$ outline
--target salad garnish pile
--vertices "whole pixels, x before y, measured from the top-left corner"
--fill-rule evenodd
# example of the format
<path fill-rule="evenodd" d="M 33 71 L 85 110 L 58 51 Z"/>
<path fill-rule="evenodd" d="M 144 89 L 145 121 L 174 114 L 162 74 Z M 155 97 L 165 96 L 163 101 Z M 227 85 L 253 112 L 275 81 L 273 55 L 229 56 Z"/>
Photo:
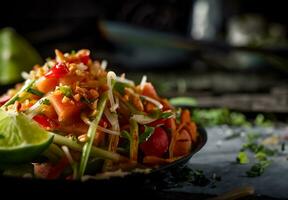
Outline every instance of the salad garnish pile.
<path fill-rule="evenodd" d="M 36 65 L 30 73 L 21 73 L 26 80 L 23 84 L 19 84 L 0 97 L 0 166 L 9 166 L 21 163 L 32 163 L 34 170 L 32 176 L 45 179 L 80 179 L 86 176 L 102 176 L 106 173 L 129 172 L 134 170 L 152 168 L 170 163 L 190 153 L 198 138 L 197 127 L 190 117 L 190 112 L 184 109 L 179 111 L 172 107 L 167 99 L 162 98 L 158 95 L 151 82 L 147 82 L 147 77 L 144 75 L 139 85 L 126 78 L 124 74 L 117 76 L 114 72 L 106 70 L 107 64 L 105 60 L 101 62 L 91 60 L 90 51 L 84 49 L 77 52 L 65 53 L 55 49 L 56 57 L 48 60 L 43 66 Z"/>

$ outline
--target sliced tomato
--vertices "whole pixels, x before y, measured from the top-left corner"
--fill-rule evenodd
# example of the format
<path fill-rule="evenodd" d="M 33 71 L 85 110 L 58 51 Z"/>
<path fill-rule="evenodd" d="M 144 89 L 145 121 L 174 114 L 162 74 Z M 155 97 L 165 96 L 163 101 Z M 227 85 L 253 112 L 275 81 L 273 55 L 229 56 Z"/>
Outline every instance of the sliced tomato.
<path fill-rule="evenodd" d="M 69 73 L 69 70 L 65 63 L 58 63 L 50 69 L 45 75 L 46 78 L 60 78 L 64 76 Z"/>
<path fill-rule="evenodd" d="M 73 100 L 66 102 L 62 102 L 62 100 L 64 96 L 63 94 L 55 92 L 49 96 L 49 99 L 56 112 L 58 116 L 58 120 L 61 122 L 71 122 L 75 121 L 75 118 L 78 119 L 80 115 L 81 110 L 84 108 L 85 104 L 80 102 L 73 101 Z"/>
<path fill-rule="evenodd" d="M 58 126 L 56 121 L 53 120 L 44 115 L 37 115 L 33 117 L 34 122 L 35 121 L 43 127 L 43 128 L 47 129 L 51 130 L 49 129 L 53 129 Z"/>
<path fill-rule="evenodd" d="M 82 53 L 78 52 L 80 61 L 84 64 L 87 65 L 89 63 L 90 59 L 90 51 L 82 51 L 80 52 Z"/>
<path fill-rule="evenodd" d="M 47 93 L 54 90 L 57 85 L 59 84 L 59 80 L 56 78 L 48 78 L 44 77 L 44 78 L 39 80 L 38 82 L 37 80 L 37 84 L 36 86 L 39 91 L 43 93 Z"/>
<path fill-rule="evenodd" d="M 154 99 L 159 99 L 159 97 L 153 85 L 151 85 L 153 84 L 149 82 L 145 84 L 142 91 L 142 95 L 147 96 Z"/>
<path fill-rule="evenodd" d="M 90 57 L 89 55 L 81 55 L 80 59 L 83 64 L 87 65 L 89 63 Z"/>
<path fill-rule="evenodd" d="M 163 156 L 163 154 L 167 152 L 169 144 L 168 136 L 164 129 L 160 127 L 157 127 L 151 137 L 145 142 L 141 144 L 140 143 L 140 148 L 146 156 L 155 156 L 159 157 Z"/>

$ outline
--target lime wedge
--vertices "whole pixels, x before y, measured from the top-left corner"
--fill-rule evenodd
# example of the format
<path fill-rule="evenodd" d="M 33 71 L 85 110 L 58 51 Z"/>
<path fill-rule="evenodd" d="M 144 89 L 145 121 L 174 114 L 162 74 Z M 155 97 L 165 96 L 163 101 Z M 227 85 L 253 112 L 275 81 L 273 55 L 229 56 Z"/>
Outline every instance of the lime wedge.
<path fill-rule="evenodd" d="M 51 143 L 53 139 L 53 136 L 43 129 L 37 123 L 30 119 L 22 113 L 10 112 L 6 112 L 0 109 L 0 163 L 18 163 L 28 161 L 30 161 L 34 158 L 42 153 Z"/>
<path fill-rule="evenodd" d="M 41 64 L 42 60 L 40 56 L 37 52 L 23 37 L 16 33 L 13 29 L 9 28 L 0 29 L 0 84 L 9 84 L 17 82 L 23 79 L 21 77 L 21 72 L 24 71 L 29 72 L 35 64 Z"/>

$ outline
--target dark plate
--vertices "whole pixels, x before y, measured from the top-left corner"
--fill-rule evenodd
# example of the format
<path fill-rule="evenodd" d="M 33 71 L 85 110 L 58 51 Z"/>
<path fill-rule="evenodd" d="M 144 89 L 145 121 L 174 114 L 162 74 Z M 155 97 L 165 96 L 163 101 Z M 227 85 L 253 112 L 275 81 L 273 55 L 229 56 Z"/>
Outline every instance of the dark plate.
<path fill-rule="evenodd" d="M 205 144 L 207 140 L 207 134 L 204 128 L 198 128 L 199 135 L 199 139 L 196 145 L 192 150 L 190 154 L 170 164 L 154 169 L 148 174 L 135 173 L 128 175 L 124 177 L 115 177 L 108 180 L 90 180 L 83 182 L 77 181 L 55 180 L 44 180 L 25 178 L 4 177 L 0 177 L 1 193 L 18 196 L 20 194 L 26 196 L 34 196 L 37 194 L 45 194 L 46 198 L 48 196 L 54 197 L 54 193 L 60 193 L 65 194 L 66 197 L 74 197 L 81 194 L 91 194 L 91 192 L 108 196 L 123 195 L 129 192 L 147 192 L 146 195 L 154 193 L 156 189 L 154 189 L 170 170 L 172 170 L 175 168 L 182 167 L 190 160 L 192 156 L 200 150 Z"/>

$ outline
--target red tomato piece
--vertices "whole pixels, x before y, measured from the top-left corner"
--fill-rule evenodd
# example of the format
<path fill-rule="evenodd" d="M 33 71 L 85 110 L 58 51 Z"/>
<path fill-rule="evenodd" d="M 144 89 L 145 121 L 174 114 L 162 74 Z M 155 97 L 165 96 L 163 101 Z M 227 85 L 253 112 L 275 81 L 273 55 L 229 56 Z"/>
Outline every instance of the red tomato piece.
<path fill-rule="evenodd" d="M 33 117 L 34 122 L 35 121 L 43 127 L 43 128 L 48 129 L 54 128 L 58 125 L 56 125 L 56 122 L 55 122 L 44 115 L 37 115 Z"/>
<path fill-rule="evenodd" d="M 163 154 L 167 152 L 169 144 L 168 136 L 164 129 L 160 127 L 157 127 L 151 137 L 145 142 L 140 145 L 140 149 L 144 152 L 145 156 L 155 156 L 159 157 L 163 156 Z"/>
<path fill-rule="evenodd" d="M 82 55 L 80 58 L 81 62 L 86 65 L 89 63 L 90 57 L 89 55 Z"/>
<path fill-rule="evenodd" d="M 45 77 L 50 78 L 60 78 L 64 76 L 69 73 L 69 69 L 67 67 L 65 63 L 57 63 L 55 66 L 50 69 L 50 71 L 48 71 L 45 75 Z"/>
<path fill-rule="evenodd" d="M 89 63 L 90 59 L 90 51 L 82 51 L 80 52 L 82 53 L 78 52 L 79 58 L 82 63 L 86 65 Z"/>

